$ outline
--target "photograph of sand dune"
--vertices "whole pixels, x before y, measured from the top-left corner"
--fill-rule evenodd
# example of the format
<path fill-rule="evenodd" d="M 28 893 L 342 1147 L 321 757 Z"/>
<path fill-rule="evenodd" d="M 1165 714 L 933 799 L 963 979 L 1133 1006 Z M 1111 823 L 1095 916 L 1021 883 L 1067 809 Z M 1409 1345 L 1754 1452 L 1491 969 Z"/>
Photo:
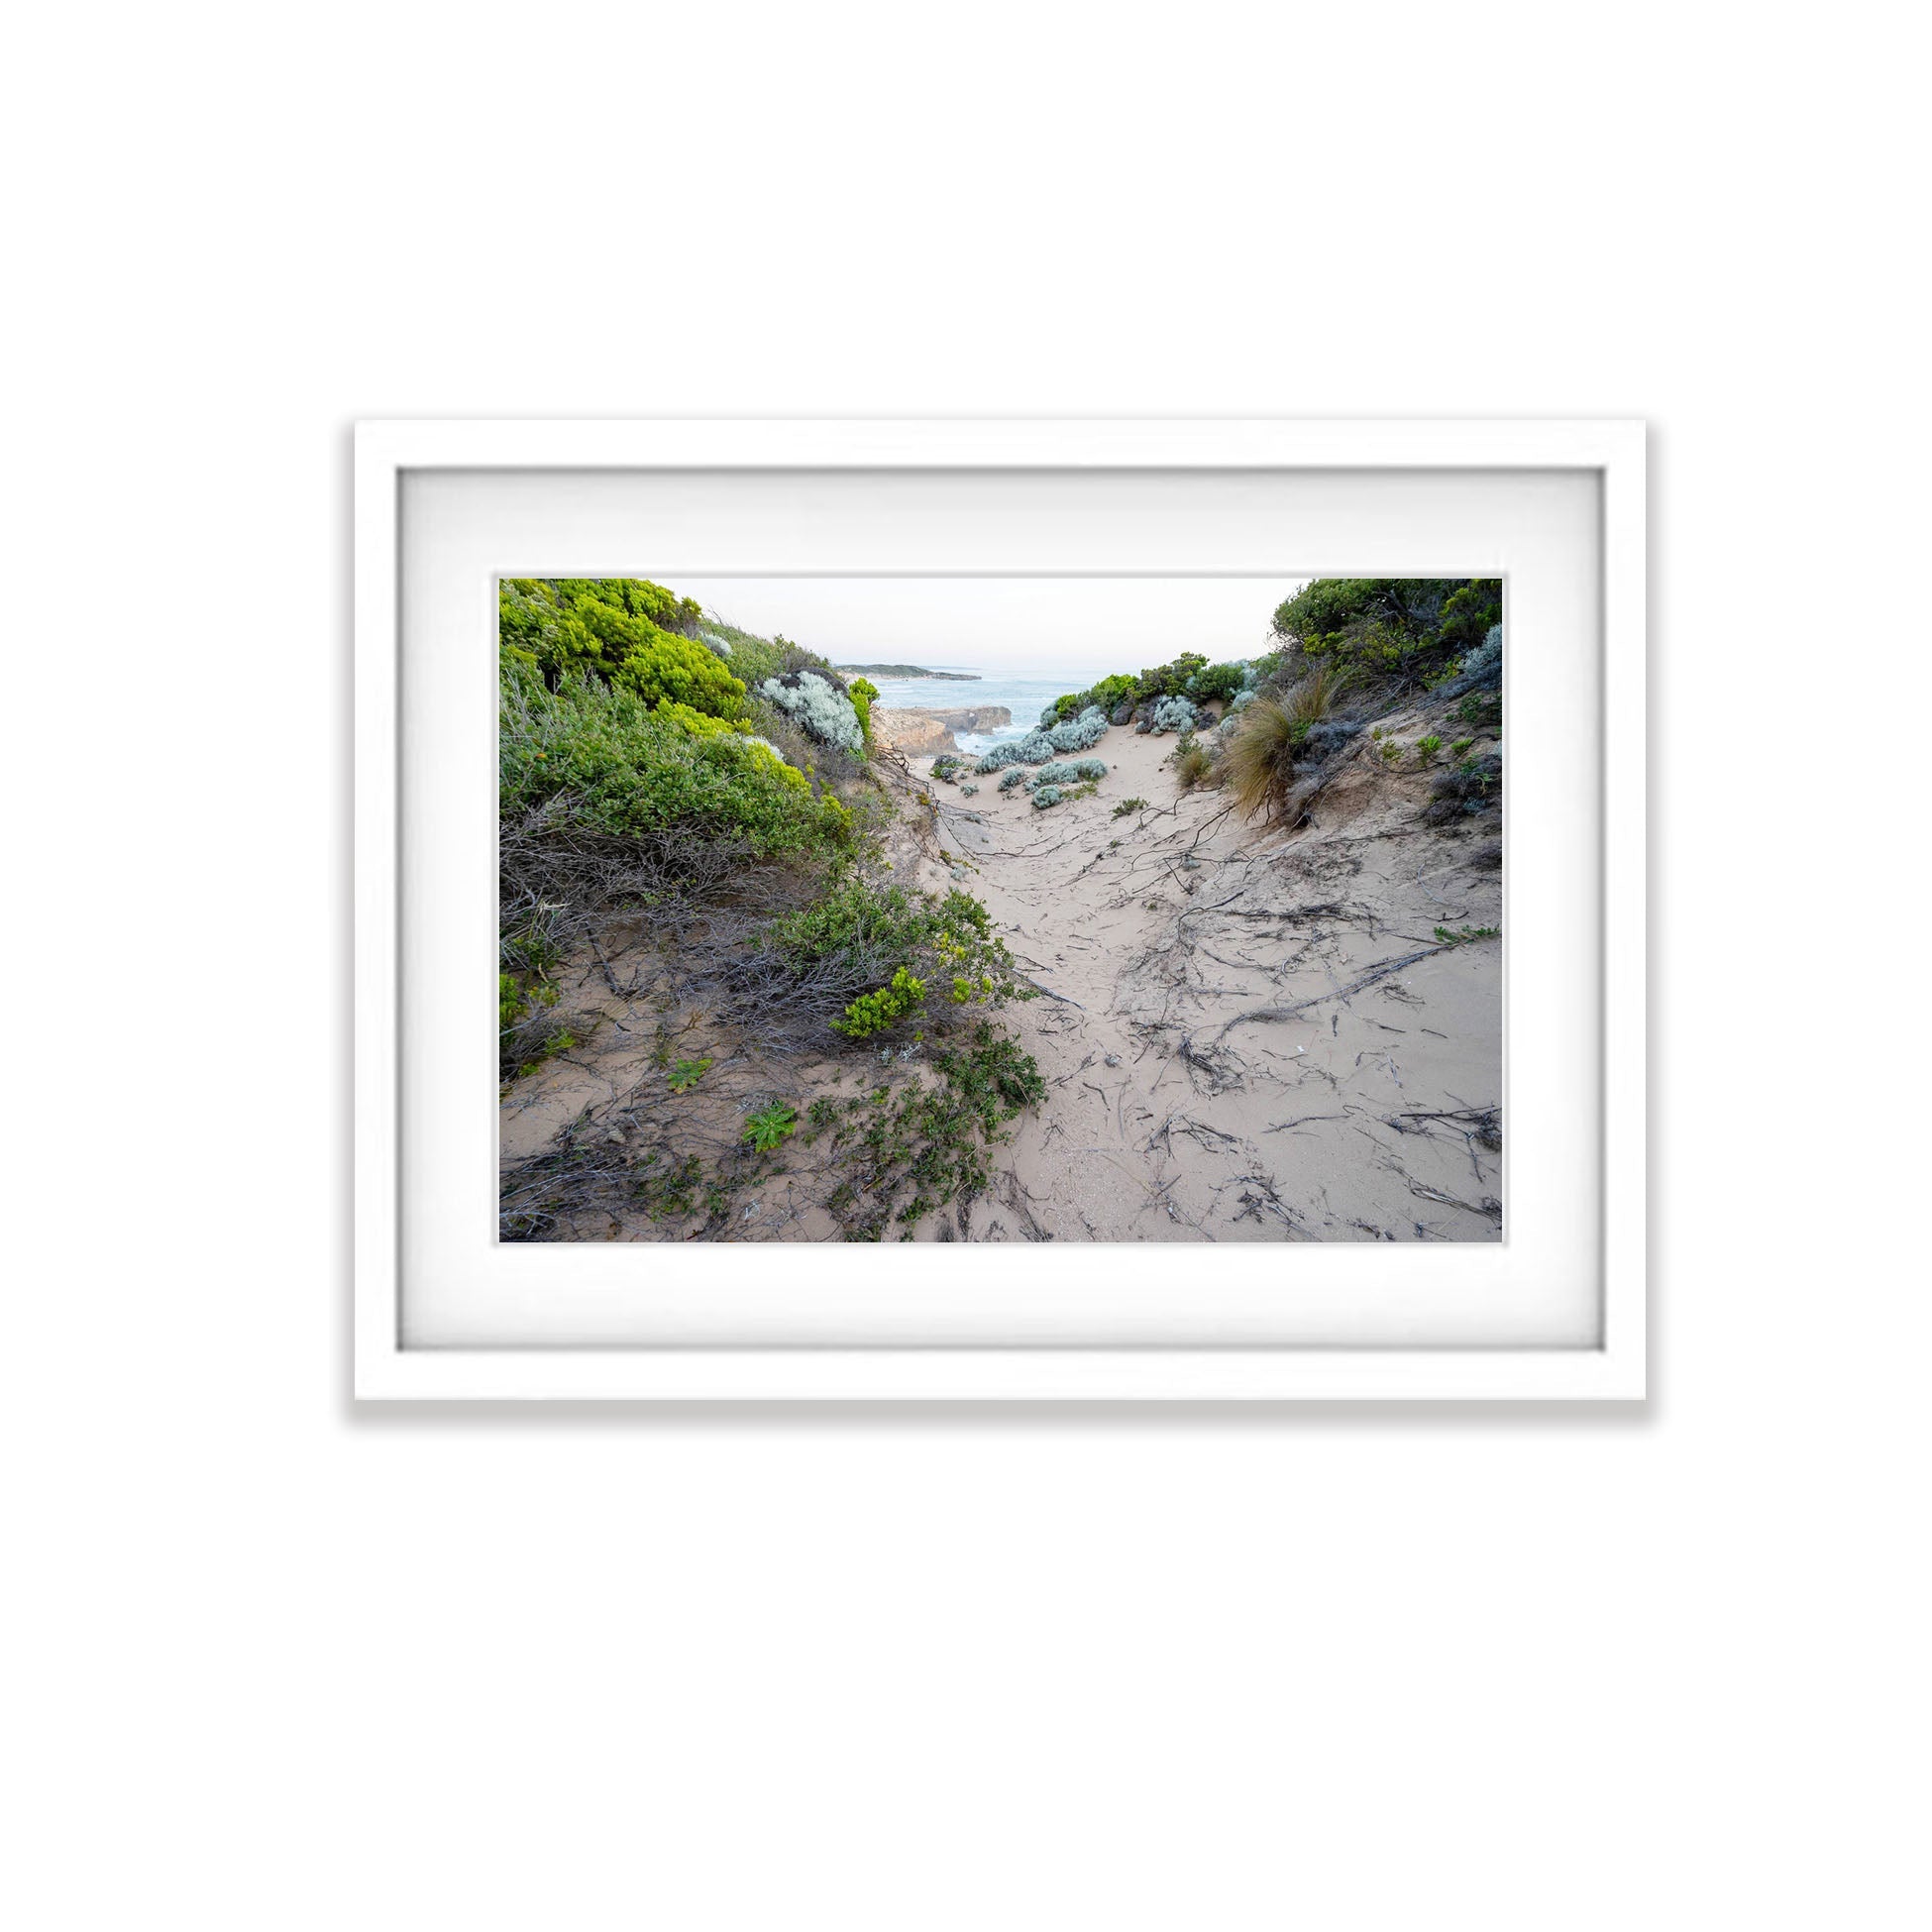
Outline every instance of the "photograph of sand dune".
<path fill-rule="evenodd" d="M 748 578 L 656 581 L 504 579 L 499 586 L 499 1229 L 501 1241 L 1500 1241 L 1503 1232 L 1503 584 L 1485 579 L 1037 578 Z"/>

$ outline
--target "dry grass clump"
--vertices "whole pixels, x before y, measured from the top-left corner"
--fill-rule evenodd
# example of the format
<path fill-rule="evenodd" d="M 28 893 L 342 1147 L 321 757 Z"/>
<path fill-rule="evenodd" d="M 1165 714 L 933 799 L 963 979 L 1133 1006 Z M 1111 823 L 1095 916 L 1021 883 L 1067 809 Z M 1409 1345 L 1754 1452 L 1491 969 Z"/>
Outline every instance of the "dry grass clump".
<path fill-rule="evenodd" d="M 1324 663 L 1317 666 L 1289 691 L 1284 701 L 1290 720 L 1309 726 L 1328 718 L 1349 682 L 1349 672 L 1332 663 Z"/>
<path fill-rule="evenodd" d="M 1291 790 L 1296 766 L 1314 726 L 1329 717 L 1347 681 L 1346 673 L 1330 664 L 1321 664 L 1281 697 L 1259 698 L 1243 708 L 1221 762 L 1226 784 L 1244 816 L 1280 809 Z"/>
<path fill-rule="evenodd" d="M 1190 742 L 1178 752 L 1175 761 L 1178 781 L 1182 790 L 1192 790 L 1198 785 L 1216 783 L 1217 770 L 1213 756 L 1208 746 L 1196 739 Z"/>
<path fill-rule="evenodd" d="M 1242 815 L 1250 818 L 1263 809 L 1272 809 L 1287 793 L 1298 743 L 1289 704 L 1281 698 L 1262 698 L 1245 707 L 1224 755 L 1225 782 Z"/>

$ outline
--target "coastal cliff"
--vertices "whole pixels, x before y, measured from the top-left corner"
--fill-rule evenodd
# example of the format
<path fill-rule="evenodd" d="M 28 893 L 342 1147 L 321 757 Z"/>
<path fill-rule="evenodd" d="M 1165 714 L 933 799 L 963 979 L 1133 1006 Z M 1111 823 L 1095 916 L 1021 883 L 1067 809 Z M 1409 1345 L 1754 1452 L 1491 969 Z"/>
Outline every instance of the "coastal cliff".
<path fill-rule="evenodd" d="M 957 752 L 955 733 L 980 733 L 1012 725 L 1011 709 L 1000 704 L 945 709 L 874 707 L 870 715 L 876 742 L 904 755 Z"/>

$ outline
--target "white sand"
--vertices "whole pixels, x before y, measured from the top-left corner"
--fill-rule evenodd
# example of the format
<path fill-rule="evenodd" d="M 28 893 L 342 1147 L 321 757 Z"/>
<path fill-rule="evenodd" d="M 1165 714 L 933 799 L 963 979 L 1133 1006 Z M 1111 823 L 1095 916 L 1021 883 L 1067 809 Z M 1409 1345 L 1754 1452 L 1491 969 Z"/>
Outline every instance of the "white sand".
<path fill-rule="evenodd" d="M 1055 995 L 1009 1013 L 1049 1082 L 1049 1103 L 1018 1125 L 1001 1189 L 963 1216 L 955 1237 L 1499 1239 L 1502 1157 L 1466 1116 L 1501 1107 L 1501 944 L 1493 938 L 1445 948 L 1434 931 L 1500 924 L 1501 870 L 1471 862 L 1495 830 L 1433 829 L 1420 821 L 1431 774 L 1387 767 L 1364 735 L 1347 772 L 1320 802 L 1317 824 L 1291 836 L 1254 832 L 1214 790 L 1178 795 L 1168 757 L 1174 740 L 1115 728 L 1095 751 L 1111 768 L 1098 796 L 1035 811 L 1023 790 L 1002 795 L 992 777 L 970 801 L 936 784 L 940 838 L 1029 973 Z M 953 882 L 947 866 L 926 861 L 922 882 L 938 890 Z M 1114 805 L 1138 795 L 1150 808 L 1116 820 Z"/>

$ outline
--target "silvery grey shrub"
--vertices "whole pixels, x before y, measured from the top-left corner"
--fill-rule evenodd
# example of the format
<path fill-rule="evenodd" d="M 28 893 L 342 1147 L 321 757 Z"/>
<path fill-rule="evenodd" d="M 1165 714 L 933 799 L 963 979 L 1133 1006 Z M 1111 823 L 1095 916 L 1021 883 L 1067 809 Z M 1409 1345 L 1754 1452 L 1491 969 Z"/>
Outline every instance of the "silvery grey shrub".
<path fill-rule="evenodd" d="M 982 757 L 975 768 L 978 774 L 985 775 L 1017 763 L 1040 764 L 1050 760 L 1057 748 L 1047 733 L 1035 731 L 1022 738 L 996 746 Z"/>
<path fill-rule="evenodd" d="M 1061 785 L 1102 779 L 1106 774 L 1108 769 L 1104 761 L 1088 758 L 1069 761 L 1051 762 L 1040 767 L 1030 781 L 1035 787 L 1047 785 Z"/>
<path fill-rule="evenodd" d="M 1499 624 L 1490 628 L 1483 640 L 1463 661 L 1460 675 L 1465 678 L 1480 677 L 1490 671 L 1502 655 L 1503 627 Z"/>
<path fill-rule="evenodd" d="M 863 731 L 850 699 L 816 672 L 805 671 L 767 679 L 759 687 L 761 695 L 794 717 L 809 734 L 824 742 L 855 752 L 863 745 Z"/>
<path fill-rule="evenodd" d="M 1170 730 L 1184 730 L 1193 728 L 1197 721 L 1198 713 L 1192 701 L 1183 696 L 1174 696 L 1162 699 L 1154 708 L 1150 727 L 1153 733 L 1160 734 Z"/>
<path fill-rule="evenodd" d="M 1056 726 L 1045 733 L 1053 750 L 1064 753 L 1088 750 L 1102 738 L 1109 727 L 1107 715 L 1097 706 L 1089 706 L 1075 718 Z"/>

